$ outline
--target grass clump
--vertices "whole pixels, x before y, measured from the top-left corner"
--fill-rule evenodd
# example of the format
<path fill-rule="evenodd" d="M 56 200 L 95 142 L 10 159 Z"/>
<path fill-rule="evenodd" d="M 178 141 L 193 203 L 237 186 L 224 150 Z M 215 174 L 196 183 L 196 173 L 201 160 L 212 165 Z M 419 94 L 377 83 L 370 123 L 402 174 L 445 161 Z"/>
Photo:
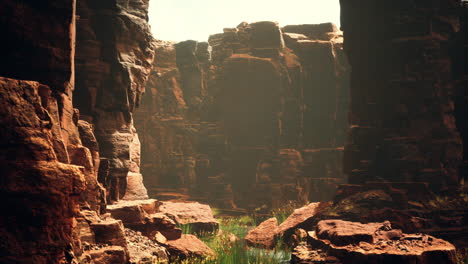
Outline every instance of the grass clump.
<path fill-rule="evenodd" d="M 216 256 L 205 259 L 189 259 L 179 262 L 181 264 L 276 264 L 289 263 L 291 252 L 283 246 L 281 241 L 277 243 L 277 247 L 272 250 L 268 250 L 256 248 L 251 248 L 246 245 L 243 239 L 249 230 L 255 227 L 257 223 L 254 217 L 248 216 L 242 216 L 238 217 L 228 217 L 220 218 L 220 232 L 199 234 L 199 238 L 215 251 Z M 186 229 L 181 226 L 184 232 L 190 232 L 190 229 Z"/>

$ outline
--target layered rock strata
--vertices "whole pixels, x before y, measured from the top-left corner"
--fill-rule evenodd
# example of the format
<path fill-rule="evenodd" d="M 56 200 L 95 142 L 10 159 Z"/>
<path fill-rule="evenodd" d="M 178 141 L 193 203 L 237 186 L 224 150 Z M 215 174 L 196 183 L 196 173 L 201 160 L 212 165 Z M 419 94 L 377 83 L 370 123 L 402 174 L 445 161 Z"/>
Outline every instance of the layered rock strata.
<path fill-rule="evenodd" d="M 95 234 L 89 224 L 99 218 L 98 214 L 105 211 L 106 191 L 98 181 L 98 173 L 104 171 L 121 171 L 122 184 L 114 184 L 115 180 L 101 175 L 100 180 L 107 188 L 109 200 L 121 198 L 126 190 L 126 178 L 129 171 L 138 175 L 139 152 L 137 135 L 131 125 L 131 113 L 139 101 L 152 61 L 152 40 L 147 22 L 147 1 L 109 1 L 104 4 L 84 1 L 49 1 L 43 4 L 32 1 L 2 1 L 0 28 L 8 37 L 1 43 L 0 52 L 3 58 L 0 68 L 1 101 L 2 149 L 0 161 L 3 169 L 0 196 L 6 201 L 1 205 L 5 213 L 0 217 L 2 241 L 0 263 L 70 263 L 75 256 L 83 252 L 87 244 L 98 243 L 103 237 Z M 145 197 L 140 178 L 130 184 L 132 197 Z M 119 258 L 119 249 L 96 249 L 104 260 L 106 252 L 113 252 L 109 258 Z M 75 85 L 75 63 L 80 81 Z M 129 133 L 123 136 L 115 132 L 124 130 Z M 75 46 L 76 42 L 78 52 L 75 60 Z M 119 196 L 116 186 L 121 186 Z"/>
<path fill-rule="evenodd" d="M 351 79 L 350 131 L 345 150 L 344 168 L 350 183 L 362 184 L 369 181 L 406 182 L 428 182 L 434 191 L 458 186 L 460 176 L 459 171 L 462 158 L 462 146 L 454 112 L 452 63 L 449 48 L 455 33 L 459 30 L 458 1 L 438 1 L 434 4 L 426 2 L 406 1 L 380 2 L 376 4 L 372 1 L 359 2 L 342 0 L 342 27 L 345 39 L 344 48 L 352 68 Z"/>
<path fill-rule="evenodd" d="M 94 125 L 96 138 L 99 144 L 100 154 L 99 181 L 107 188 L 107 198 L 108 202 L 120 200 L 126 195 L 128 199 L 140 198 L 148 198 L 143 185 L 139 168 L 140 145 L 137 133 L 133 125 L 132 113 L 139 104 L 150 72 L 154 54 L 153 39 L 151 35 L 148 23 L 148 1 L 108 1 L 104 3 L 83 0 L 77 2 L 77 13 L 79 17 L 77 25 L 76 89 L 74 100 L 75 106 L 79 108 L 82 114 L 81 118 Z M 129 189 L 127 194 L 127 185 Z"/>
<path fill-rule="evenodd" d="M 139 131 L 143 146 L 142 169 L 145 175 L 154 175 L 145 179 L 149 186 L 159 186 L 185 188 L 179 191 L 196 198 L 206 199 L 223 208 L 232 208 L 239 204 L 243 207 L 257 207 L 265 204 L 269 207 L 278 207 L 285 201 L 326 200 L 330 199 L 338 183 L 345 182 L 340 168 L 346 126 L 347 96 L 347 66 L 342 49 L 342 37 L 333 24 L 289 26 L 282 29 L 275 22 L 260 22 L 250 24 L 242 23 L 237 27 L 224 29 L 224 33 L 210 36 L 209 44 L 189 41 L 179 43 L 157 42 L 157 54 L 142 106 L 135 114 L 135 124 Z M 165 190 L 151 190 L 155 195 L 166 195 Z M 256 204 L 243 198 L 255 195 Z"/>
<path fill-rule="evenodd" d="M 455 263 L 455 247 L 446 241 L 425 235 L 417 234 L 405 234 L 397 229 L 392 229 L 389 223 L 373 223 L 365 224 L 335 220 L 326 220 L 318 223 L 315 231 L 309 232 L 307 240 L 310 246 L 302 245 L 295 249 L 291 263 L 402 263 Z"/>

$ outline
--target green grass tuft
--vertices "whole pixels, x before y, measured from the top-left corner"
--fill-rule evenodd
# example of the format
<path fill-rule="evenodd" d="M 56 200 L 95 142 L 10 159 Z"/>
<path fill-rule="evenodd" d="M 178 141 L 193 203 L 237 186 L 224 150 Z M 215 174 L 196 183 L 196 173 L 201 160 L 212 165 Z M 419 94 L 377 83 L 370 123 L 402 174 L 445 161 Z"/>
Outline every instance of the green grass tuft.
<path fill-rule="evenodd" d="M 257 225 L 255 217 L 245 216 L 239 217 L 229 217 L 219 219 L 220 223 L 220 232 L 215 234 L 213 233 L 207 233 L 199 235 L 200 239 L 216 252 L 216 256 L 208 259 L 189 259 L 179 262 L 181 264 L 276 264 L 289 263 L 291 252 L 283 245 L 282 241 L 278 241 L 276 248 L 272 250 L 269 250 L 247 247 L 243 239 L 249 230 Z M 181 226 L 184 232 L 190 232 L 190 229 Z"/>

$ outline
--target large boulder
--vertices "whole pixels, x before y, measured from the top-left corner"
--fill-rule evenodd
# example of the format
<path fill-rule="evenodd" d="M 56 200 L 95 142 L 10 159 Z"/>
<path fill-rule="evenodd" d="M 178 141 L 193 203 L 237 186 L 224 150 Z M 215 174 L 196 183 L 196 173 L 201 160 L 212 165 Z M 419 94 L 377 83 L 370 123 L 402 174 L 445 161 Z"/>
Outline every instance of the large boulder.
<path fill-rule="evenodd" d="M 153 199 L 146 200 L 142 200 L 128 201 L 122 200 L 115 204 L 107 207 L 107 210 L 114 218 L 122 220 L 125 226 L 129 228 L 140 232 L 144 235 L 151 238 L 158 232 L 162 233 L 167 239 L 179 239 L 182 233 L 181 229 L 177 228 L 177 222 L 173 219 L 164 213 L 157 213 L 159 205 L 158 201 Z"/>
<path fill-rule="evenodd" d="M 197 202 L 162 202 L 159 208 L 160 212 L 169 215 L 173 215 L 178 223 L 184 225 L 190 225 L 192 231 L 197 233 L 204 232 L 213 232 L 219 229 L 219 223 L 214 217 L 210 206 L 205 204 L 201 204 Z"/>
<path fill-rule="evenodd" d="M 170 254 L 171 260 L 183 260 L 189 258 L 201 258 L 205 257 L 214 256 L 215 252 L 204 243 L 195 236 L 193 235 L 187 234 L 176 240 L 172 240 L 168 241 L 165 245 Z"/>
<path fill-rule="evenodd" d="M 277 219 L 274 217 L 263 222 L 258 226 L 248 232 L 245 238 L 246 244 L 250 246 L 260 247 L 269 249 L 275 247 L 275 237 L 277 233 L 278 223 Z"/>
<path fill-rule="evenodd" d="M 326 208 L 330 207 L 330 203 L 324 203 L 320 202 L 318 203 L 311 203 L 308 205 L 298 209 L 295 209 L 291 215 L 282 223 L 279 226 L 277 230 L 277 234 L 284 237 L 286 241 L 293 235 L 296 230 L 300 228 L 307 230 L 311 230 L 314 225 L 316 220 L 314 217 L 320 212 Z"/>
<path fill-rule="evenodd" d="M 122 221 L 113 219 L 107 219 L 97 222 L 91 223 L 90 226 L 95 235 L 95 239 L 96 243 L 103 244 L 111 245 L 120 246 L 126 249 L 128 245 L 125 236 L 124 227 Z"/>

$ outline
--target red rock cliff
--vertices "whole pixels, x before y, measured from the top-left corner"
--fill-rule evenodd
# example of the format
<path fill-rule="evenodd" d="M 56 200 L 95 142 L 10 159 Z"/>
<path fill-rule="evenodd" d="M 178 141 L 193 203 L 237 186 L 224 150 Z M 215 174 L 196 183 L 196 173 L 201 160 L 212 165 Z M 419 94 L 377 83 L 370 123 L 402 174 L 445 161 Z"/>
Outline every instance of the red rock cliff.
<path fill-rule="evenodd" d="M 132 112 L 140 103 L 141 97 L 144 91 L 145 84 L 150 72 L 154 54 L 153 40 L 149 29 L 147 12 L 149 1 L 138 1 L 132 0 L 99 2 L 83 0 L 77 3 L 77 13 L 79 17 L 77 25 L 77 56 L 76 60 L 77 80 L 74 102 L 81 112 L 81 117 L 94 125 L 96 138 L 100 149 L 99 181 L 107 188 L 107 201 L 115 201 L 123 198 L 127 190 L 127 175 L 129 179 L 129 186 L 134 189 L 126 197 L 146 197 L 146 192 L 141 184 L 141 174 L 139 174 L 139 157 L 140 147 L 138 136 L 133 124 Z"/>
<path fill-rule="evenodd" d="M 452 186 L 458 186 L 460 177 L 459 170 L 462 158 L 462 147 L 454 113 L 453 80 L 452 62 L 449 51 L 452 39 L 459 28 L 457 13 L 460 1 L 363 1 L 341 0 L 342 14 L 342 28 L 344 32 L 345 48 L 352 68 L 351 79 L 351 101 L 349 137 L 345 149 L 345 172 L 349 177 L 350 183 L 362 184 L 368 181 L 407 182 L 428 182 L 434 190 L 439 190 Z"/>
<path fill-rule="evenodd" d="M 245 206 L 252 202 L 251 195 L 258 204 L 279 205 L 280 201 L 308 199 L 317 200 L 330 199 L 337 183 L 344 181 L 340 168 L 346 126 L 347 98 L 347 66 L 342 49 L 342 37 L 333 24 L 289 26 L 282 30 L 275 22 L 259 22 L 251 24 L 243 23 L 236 28 L 225 28 L 224 33 L 211 36 L 208 44 L 188 41 L 175 44 L 159 43 L 154 67 L 141 108 L 137 110 L 135 119 L 143 144 L 142 165 L 148 186 L 160 188 L 153 193 L 163 196 L 161 187 L 181 187 L 190 191 L 193 196 L 202 196 L 224 207 L 234 207 L 233 199 Z"/>

